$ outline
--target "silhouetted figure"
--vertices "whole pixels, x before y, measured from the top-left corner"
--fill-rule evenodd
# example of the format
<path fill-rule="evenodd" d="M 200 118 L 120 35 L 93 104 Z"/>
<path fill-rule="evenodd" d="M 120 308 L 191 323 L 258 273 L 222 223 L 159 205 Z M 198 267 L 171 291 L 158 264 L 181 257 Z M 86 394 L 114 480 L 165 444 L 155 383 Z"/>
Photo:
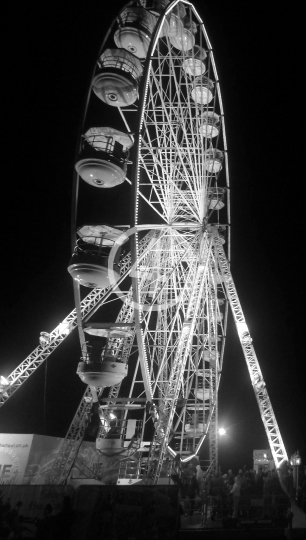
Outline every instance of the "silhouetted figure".
<path fill-rule="evenodd" d="M 72 502 L 70 496 L 64 496 L 63 501 L 62 509 L 59 513 L 55 515 L 54 536 L 54 540 L 69 540 L 72 527 L 75 517 L 75 512 L 72 507 Z"/>
<path fill-rule="evenodd" d="M 182 476 L 182 486 L 181 490 L 184 501 L 185 510 L 186 514 L 189 510 L 189 515 L 193 515 L 195 500 L 196 492 L 199 496 L 199 488 L 198 483 L 196 477 L 196 472 L 195 467 L 193 463 L 188 463 L 187 468 L 183 471 Z"/>
<path fill-rule="evenodd" d="M 3 508 L 4 512 L 5 513 L 9 512 L 11 509 L 11 505 L 10 500 L 12 499 L 8 498 L 6 502 L 3 504 Z"/>
<path fill-rule="evenodd" d="M 36 532 L 35 539 L 40 540 L 50 540 L 53 538 L 54 520 L 55 517 L 53 513 L 53 506 L 49 503 L 47 503 L 44 508 L 43 515 L 42 519 L 36 519 L 35 522 L 37 528 Z"/>
<path fill-rule="evenodd" d="M 223 478 L 217 470 L 209 480 L 209 494 L 211 497 L 212 509 L 210 519 L 215 522 L 215 517 L 220 508 L 222 504 L 223 498 L 226 494 L 226 490 Z"/>

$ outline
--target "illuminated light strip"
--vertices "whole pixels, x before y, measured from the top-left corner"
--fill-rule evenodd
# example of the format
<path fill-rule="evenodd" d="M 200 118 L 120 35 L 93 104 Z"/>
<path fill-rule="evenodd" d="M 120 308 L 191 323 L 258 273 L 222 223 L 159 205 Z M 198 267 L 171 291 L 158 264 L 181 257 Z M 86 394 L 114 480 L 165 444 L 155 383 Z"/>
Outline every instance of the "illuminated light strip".
<path fill-rule="evenodd" d="M 186 3 L 192 7 L 192 11 L 193 11 L 197 18 L 201 25 L 202 23 L 203 25 L 203 21 L 195 8 L 191 3 L 187 2 L 186 2 L 183 0 L 184 3 Z M 207 40 L 207 42 L 210 46 L 209 42 L 208 37 Z"/>

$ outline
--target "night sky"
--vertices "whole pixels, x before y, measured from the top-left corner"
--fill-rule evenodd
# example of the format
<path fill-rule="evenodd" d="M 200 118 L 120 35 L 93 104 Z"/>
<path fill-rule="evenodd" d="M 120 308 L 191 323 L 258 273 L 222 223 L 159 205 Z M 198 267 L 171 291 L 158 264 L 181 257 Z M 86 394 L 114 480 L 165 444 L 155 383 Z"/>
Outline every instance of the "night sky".
<path fill-rule="evenodd" d="M 279 426 L 289 455 L 299 449 L 306 464 L 305 393 L 305 303 L 303 258 L 305 245 L 304 208 L 304 151 L 305 142 L 302 114 L 304 107 L 300 70 L 304 63 L 302 29 L 302 13 L 283 3 L 197 0 L 195 5 L 203 19 L 214 50 L 224 104 L 229 153 L 232 211 L 232 272 Z M 93 66 L 107 28 L 123 2 L 94 2 L 30 3 L 7 6 L 3 24 L 8 30 L 2 34 L 1 61 L 3 99 L 2 108 L 1 223 L 1 374 L 8 375 L 37 346 L 40 331 L 51 331 L 74 307 L 72 282 L 67 270 L 70 254 L 70 215 L 72 180 L 77 137 Z M 77 336 L 75 331 L 49 358 L 48 362 L 39 368 L 0 411 L 0 432 L 34 433 L 64 437 L 85 388 L 75 373 L 80 354 Z M 232 318 L 230 318 L 220 393 L 219 412 L 220 424 L 228 430 L 219 447 L 221 468 L 251 466 L 253 449 L 267 447 L 267 441 Z M 129 203 L 117 200 L 117 208 Z"/>

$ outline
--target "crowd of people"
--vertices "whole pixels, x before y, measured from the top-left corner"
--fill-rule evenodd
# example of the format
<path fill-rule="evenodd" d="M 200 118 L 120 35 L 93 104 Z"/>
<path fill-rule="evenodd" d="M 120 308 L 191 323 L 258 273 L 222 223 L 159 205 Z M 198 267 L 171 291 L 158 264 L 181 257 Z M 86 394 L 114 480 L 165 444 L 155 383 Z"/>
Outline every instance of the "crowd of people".
<path fill-rule="evenodd" d="M 291 499 L 295 499 L 299 507 L 306 513 L 306 466 L 298 477 L 298 486 L 293 483 L 293 470 L 289 467 L 285 467 L 281 476 L 282 486 L 278 474 L 275 470 L 265 470 L 260 466 L 257 471 L 244 468 L 234 472 L 231 468 L 227 473 L 203 471 L 198 460 L 194 459 L 184 465 L 178 458 L 174 463 L 172 478 L 179 487 L 179 493 L 181 513 L 191 517 L 196 511 L 213 521 L 219 518 L 225 519 L 250 518 L 256 515 L 264 519 L 270 519 L 286 516 Z M 50 503 L 45 505 L 43 515 L 37 518 L 23 516 L 21 500 L 12 508 L 9 497 L 4 503 L 2 492 L 0 490 L 0 539 L 18 540 L 26 536 L 40 540 L 67 540 L 70 536 L 76 513 L 72 506 L 72 501 L 70 497 L 64 496 L 61 510 L 56 513 Z"/>
<path fill-rule="evenodd" d="M 14 508 L 11 507 L 10 497 L 4 503 L 1 492 L 0 501 L 0 540 L 8 538 L 21 538 L 24 527 L 23 519 L 21 513 L 22 502 L 19 500 Z"/>
<path fill-rule="evenodd" d="M 299 487 L 295 490 L 293 480 L 292 469 L 288 468 L 285 472 L 283 478 L 283 487 L 281 486 L 278 474 L 274 469 L 265 471 L 261 466 L 257 471 L 253 470 L 239 469 L 236 474 L 230 469 L 225 475 L 220 472 L 204 473 L 199 463 L 192 461 L 178 471 L 177 478 L 180 489 L 180 498 L 185 515 L 192 515 L 195 509 L 209 507 L 210 511 L 209 517 L 213 522 L 217 516 L 238 518 L 239 517 L 249 517 L 252 511 L 251 506 L 257 506 L 257 513 L 261 513 L 262 517 L 269 517 L 286 512 L 290 498 L 294 498 L 306 514 L 306 467 L 300 477 Z M 284 485 L 288 495 L 286 496 L 283 489 Z"/>
<path fill-rule="evenodd" d="M 66 540 L 69 538 L 75 515 L 75 512 L 72 507 L 72 501 L 70 497 L 64 496 L 61 510 L 55 514 L 52 504 L 48 503 L 44 506 L 43 515 L 39 518 L 36 517 L 32 518 L 27 517 L 22 514 L 22 503 L 20 500 L 13 509 L 9 497 L 4 503 L 0 494 L 0 540 L 8 539 L 9 540 L 17 540 L 21 539 L 25 536 L 38 540 Z"/>

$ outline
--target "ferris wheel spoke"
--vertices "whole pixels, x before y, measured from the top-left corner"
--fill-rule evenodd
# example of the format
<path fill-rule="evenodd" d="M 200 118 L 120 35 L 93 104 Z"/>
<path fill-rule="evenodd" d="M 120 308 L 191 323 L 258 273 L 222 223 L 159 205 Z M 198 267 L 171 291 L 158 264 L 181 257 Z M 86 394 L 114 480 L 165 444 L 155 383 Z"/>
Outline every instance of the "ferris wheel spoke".
<path fill-rule="evenodd" d="M 183 329 L 184 323 L 184 319 L 189 320 L 190 314 L 187 307 L 190 306 L 190 301 L 189 296 L 193 290 L 196 267 L 195 267 L 190 267 L 189 272 L 187 279 L 183 282 L 185 283 L 182 289 L 178 304 L 175 307 L 175 311 L 171 311 L 171 319 L 169 319 L 169 325 L 167 341 L 165 344 L 165 350 L 163 356 L 161 357 L 161 361 L 159 369 L 156 380 L 158 380 L 160 374 L 167 360 L 167 352 L 171 341 L 174 341 L 174 345 L 176 345 L 176 341 L 181 333 Z M 189 294 L 185 295 L 185 291 L 189 289 Z M 186 301 L 189 301 L 188 306 L 185 306 Z M 183 314 L 180 312 L 183 308 Z M 188 287 L 188 283 L 190 283 L 190 287 Z M 191 277 L 190 281 L 187 280 Z"/>
<path fill-rule="evenodd" d="M 197 267 L 196 277 L 186 311 L 186 317 L 181 331 L 179 335 L 178 343 L 171 368 L 169 380 L 166 385 L 166 391 L 161 409 L 161 414 L 156 427 L 155 435 L 150 454 L 148 474 L 154 477 L 159 475 L 161 464 L 161 459 L 166 451 L 175 410 L 172 403 L 177 401 L 181 387 L 185 368 L 190 349 L 192 345 L 192 337 L 195 329 L 197 317 L 200 309 L 201 300 L 206 280 L 206 271 L 210 254 L 212 242 L 212 238 L 208 238 L 204 236 L 201 243 L 202 244 L 200 252 L 203 258 L 203 265 Z M 158 464 L 154 472 L 150 471 L 150 463 L 157 459 Z"/>
<path fill-rule="evenodd" d="M 157 199 L 164 212 L 162 215 L 156 208 L 156 203 L 150 202 L 146 198 L 150 205 L 154 204 L 154 210 L 165 220 L 165 209 L 169 207 L 169 202 L 166 198 L 162 182 L 166 182 L 169 188 L 171 187 L 175 195 L 172 194 L 172 199 L 173 201 L 172 206 L 174 211 L 177 210 L 176 206 L 185 206 L 185 212 L 189 210 L 188 220 L 190 219 L 190 215 L 193 215 L 194 219 L 198 219 L 199 212 L 196 212 L 195 205 L 190 203 L 190 199 L 188 200 L 187 196 L 191 196 L 193 204 L 194 203 L 194 195 L 190 192 L 180 190 L 176 182 L 174 182 L 171 176 L 167 171 L 162 161 L 157 158 L 157 152 L 151 156 L 151 152 L 149 144 L 143 140 L 143 146 L 148 149 L 148 154 L 142 157 L 141 162 L 144 169 L 151 181 L 151 188 L 154 192 Z M 151 162 L 154 162 L 154 168 L 150 169 Z M 148 184 L 144 183 L 139 185 L 147 186 Z M 156 171 L 157 164 L 160 170 Z M 159 146 L 157 150 L 161 150 Z M 150 157 L 148 161 L 148 156 Z"/>

